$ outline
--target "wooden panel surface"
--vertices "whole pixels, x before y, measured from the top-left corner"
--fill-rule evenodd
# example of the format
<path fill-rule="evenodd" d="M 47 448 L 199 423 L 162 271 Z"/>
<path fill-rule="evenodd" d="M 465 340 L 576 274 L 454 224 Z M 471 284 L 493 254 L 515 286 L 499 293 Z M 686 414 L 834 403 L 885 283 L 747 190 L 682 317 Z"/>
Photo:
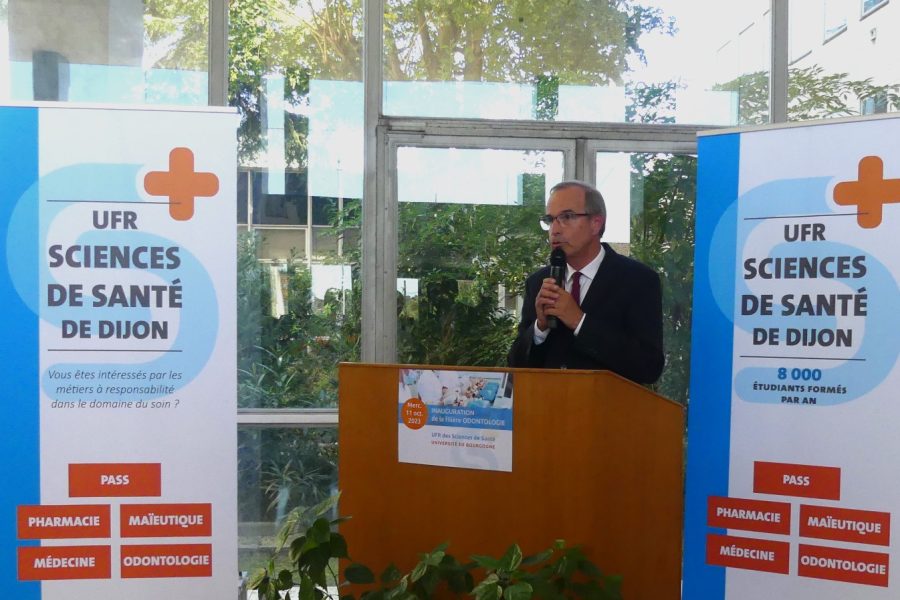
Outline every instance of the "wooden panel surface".
<path fill-rule="evenodd" d="M 369 566 L 377 573 L 392 561 L 403 571 L 415 564 L 418 555 L 445 541 L 450 542 L 449 552 L 462 561 L 475 553 L 499 556 L 513 541 L 521 545 L 525 555 L 549 548 L 555 539 L 582 545 L 589 557 L 605 572 L 623 575 L 623 593 L 627 600 L 676 600 L 680 594 L 681 535 L 683 503 L 683 447 L 684 415 L 682 407 L 608 372 L 514 370 L 513 471 L 508 473 L 404 464 L 397 462 L 398 366 L 342 364 L 340 368 L 339 485 L 342 492 L 340 514 L 353 517 L 341 526 L 353 559 Z"/>

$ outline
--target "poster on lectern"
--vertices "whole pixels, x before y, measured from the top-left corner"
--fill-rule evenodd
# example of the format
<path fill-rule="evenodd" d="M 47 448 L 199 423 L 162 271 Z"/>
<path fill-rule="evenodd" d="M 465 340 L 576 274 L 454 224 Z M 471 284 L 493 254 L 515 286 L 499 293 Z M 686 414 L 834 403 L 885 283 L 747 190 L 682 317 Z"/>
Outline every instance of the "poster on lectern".
<path fill-rule="evenodd" d="M 230 111 L 178 109 L 168 110 L 36 105 L 0 107 L 0 319 L 3 338 L 0 377 L 4 411 L 0 436 L 5 478 L 0 491 L 0 584 L 6 597 L 46 600 L 116 598 L 135 600 L 182 597 L 234 597 L 236 582 L 235 190 L 236 116 Z"/>
<path fill-rule="evenodd" d="M 398 461 L 404 463 L 508 472 L 512 471 L 513 415 L 513 373 L 497 371 L 464 371 L 448 369 L 422 369 L 400 368 L 398 386 Z"/>
<path fill-rule="evenodd" d="M 900 369 L 897 358 L 900 353 L 900 119 L 896 118 L 841 120 L 700 135 L 691 392 L 690 396 L 685 531 L 684 596 L 686 600 L 782 598 L 818 600 L 877 600 L 900 597 L 900 543 L 895 532 L 900 516 L 900 434 Z"/>

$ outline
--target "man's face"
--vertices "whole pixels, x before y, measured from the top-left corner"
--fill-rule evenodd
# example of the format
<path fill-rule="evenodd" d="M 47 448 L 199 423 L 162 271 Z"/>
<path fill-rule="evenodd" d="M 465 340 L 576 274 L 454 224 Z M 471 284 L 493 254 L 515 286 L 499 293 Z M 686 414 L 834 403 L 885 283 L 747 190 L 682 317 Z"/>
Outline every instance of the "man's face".
<path fill-rule="evenodd" d="M 577 269 L 582 267 L 592 260 L 597 254 L 600 248 L 599 233 L 603 223 L 603 218 L 597 214 L 575 218 L 566 225 L 562 225 L 558 219 L 553 222 L 549 231 L 549 240 L 553 248 L 562 248 L 566 254 L 568 263 Z M 555 217 L 565 212 L 580 213 L 586 212 L 584 193 L 582 189 L 573 186 L 557 190 L 551 195 L 547 205 L 547 213 Z"/>

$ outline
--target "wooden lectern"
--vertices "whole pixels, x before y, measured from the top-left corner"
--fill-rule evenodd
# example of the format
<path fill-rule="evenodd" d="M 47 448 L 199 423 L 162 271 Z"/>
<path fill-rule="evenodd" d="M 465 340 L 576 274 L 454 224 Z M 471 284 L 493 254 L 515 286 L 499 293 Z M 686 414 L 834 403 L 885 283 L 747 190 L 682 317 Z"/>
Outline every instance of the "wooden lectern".
<path fill-rule="evenodd" d="M 680 596 L 683 493 L 684 408 L 612 373 L 568 370 L 490 369 L 514 373 L 513 468 L 511 473 L 398 463 L 398 365 L 341 364 L 339 371 L 339 459 L 340 513 L 353 518 L 341 525 L 353 560 L 370 566 L 377 574 L 392 561 L 404 572 L 414 566 L 419 554 L 449 541 L 449 552 L 465 563 L 471 554 L 501 555 L 511 543 L 518 543 L 526 555 L 549 548 L 557 538 L 580 547 L 603 572 L 623 576 L 622 593 L 627 600 L 677 600 Z M 478 371 L 484 368 L 426 367 Z"/>

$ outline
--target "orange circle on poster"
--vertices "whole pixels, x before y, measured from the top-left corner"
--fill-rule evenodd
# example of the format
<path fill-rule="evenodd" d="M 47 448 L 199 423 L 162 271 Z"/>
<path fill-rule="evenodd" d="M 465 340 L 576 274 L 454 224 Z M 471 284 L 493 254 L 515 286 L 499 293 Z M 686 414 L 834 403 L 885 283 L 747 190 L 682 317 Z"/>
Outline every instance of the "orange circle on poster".
<path fill-rule="evenodd" d="M 422 401 L 417 398 L 411 398 L 404 403 L 401 412 L 403 423 L 409 428 L 415 430 L 422 428 L 426 424 L 428 416 L 428 411 L 427 407 Z"/>

